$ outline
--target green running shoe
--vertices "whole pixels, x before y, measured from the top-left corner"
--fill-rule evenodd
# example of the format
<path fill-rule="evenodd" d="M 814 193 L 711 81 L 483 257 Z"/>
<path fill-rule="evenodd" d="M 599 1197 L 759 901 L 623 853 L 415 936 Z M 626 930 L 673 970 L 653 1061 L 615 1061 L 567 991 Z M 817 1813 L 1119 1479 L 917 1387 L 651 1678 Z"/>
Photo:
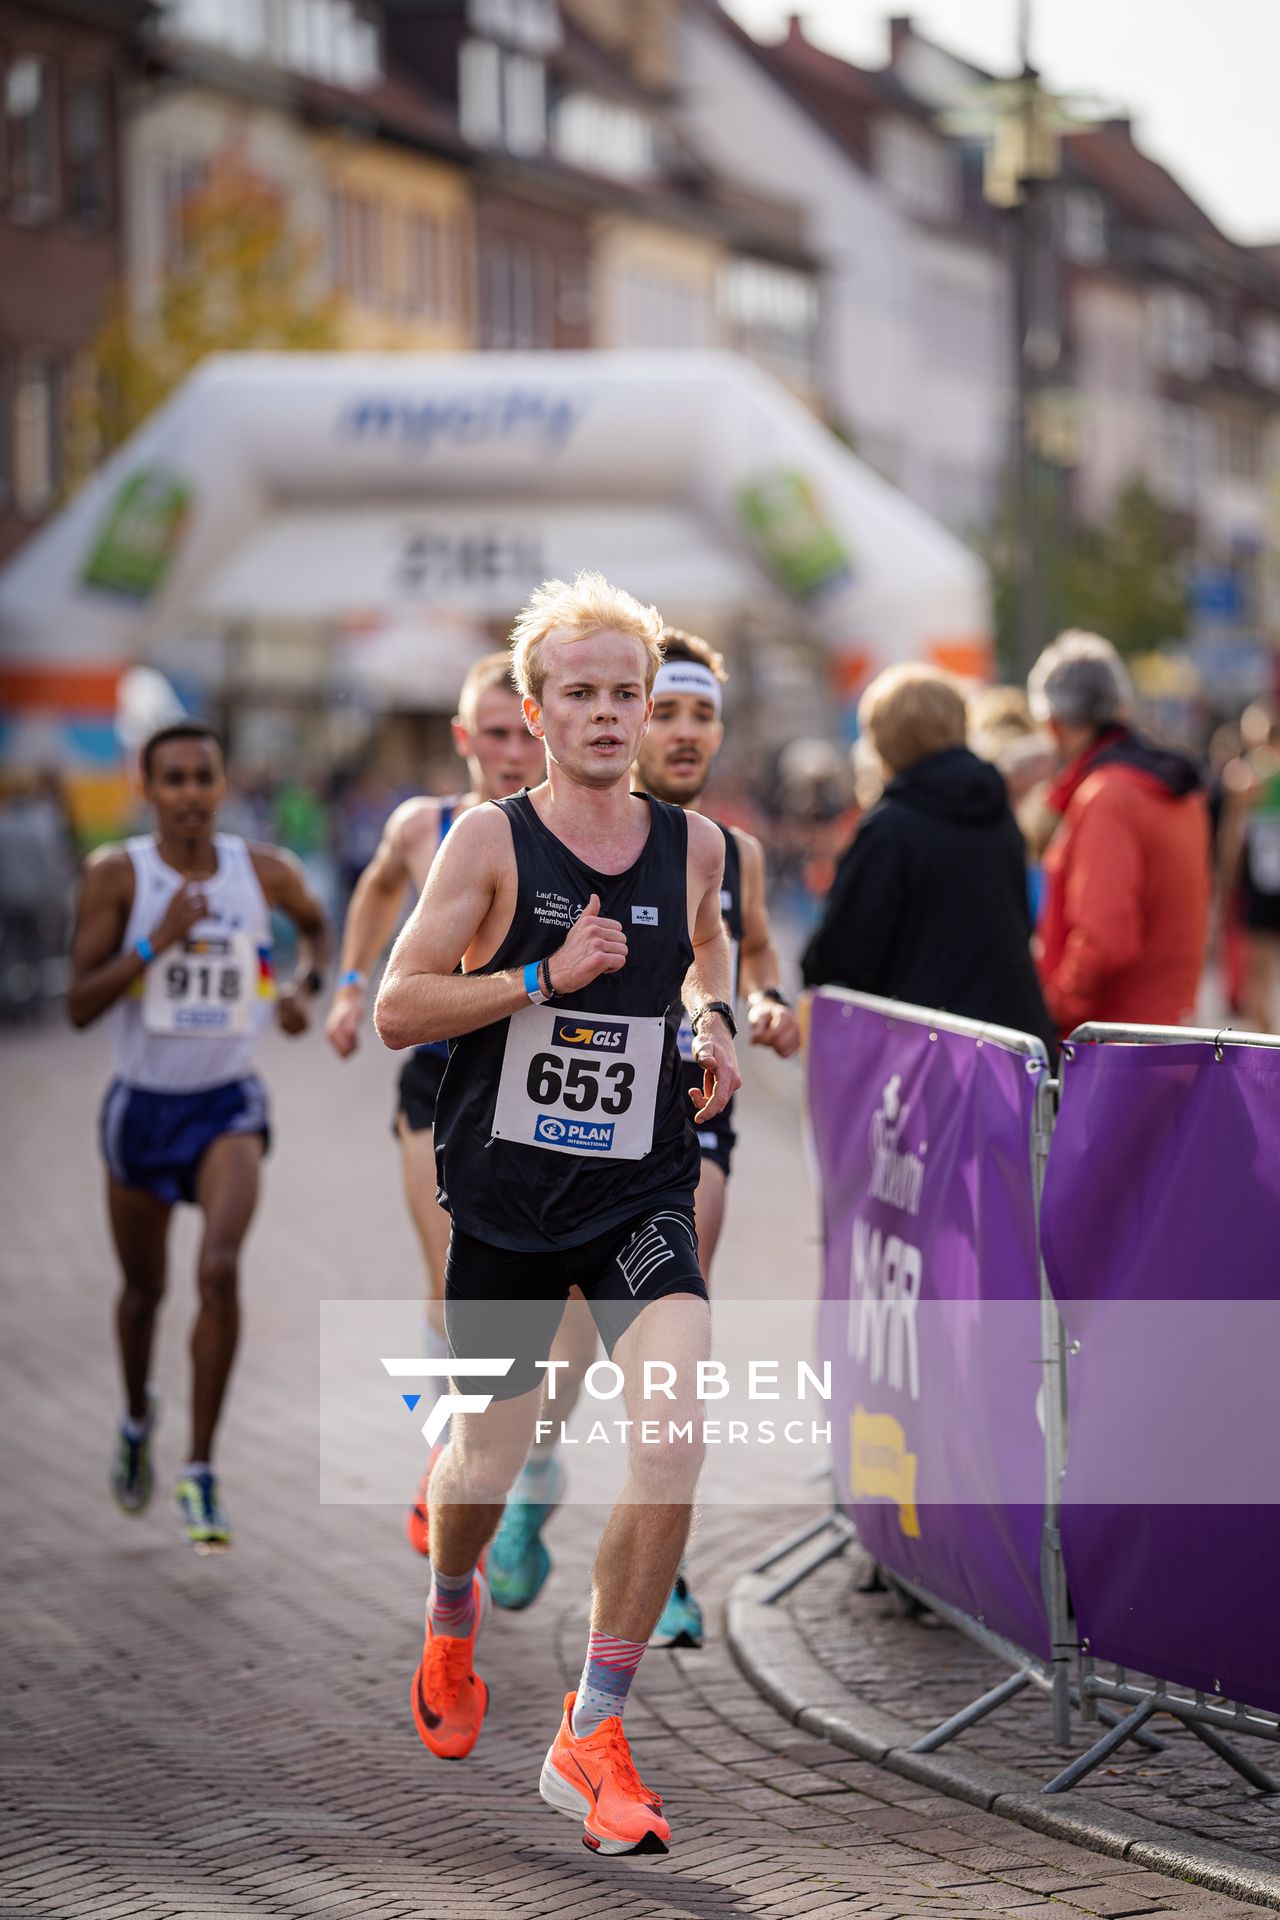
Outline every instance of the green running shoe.
<path fill-rule="evenodd" d="M 148 1409 L 146 1429 L 140 1437 L 132 1438 L 122 1428 L 118 1429 L 115 1453 L 109 1473 L 109 1482 L 113 1498 L 122 1511 L 131 1515 L 140 1514 L 147 1506 L 152 1496 L 154 1480 L 151 1445 L 159 1403 L 148 1389 Z"/>
<path fill-rule="evenodd" d="M 702 1612 L 684 1577 L 679 1575 L 649 1641 L 650 1647 L 673 1649 L 697 1649 L 702 1647 L 704 1629 Z"/>
<path fill-rule="evenodd" d="M 564 1469 L 556 1458 L 546 1467 L 532 1475 L 527 1471 L 508 1496 L 502 1519 L 488 1551 L 486 1573 L 494 1603 L 505 1610 L 524 1610 L 538 1597 L 549 1575 L 552 1563 L 549 1552 L 540 1537 L 540 1531 L 562 1496 L 565 1482 Z M 536 1489 L 538 1498 L 528 1499 L 521 1489 Z"/>
<path fill-rule="evenodd" d="M 175 1500 L 187 1539 L 199 1550 L 219 1550 L 231 1547 L 231 1530 L 219 1497 L 216 1477 L 210 1468 L 184 1476 L 179 1482 L 175 1491 Z"/>

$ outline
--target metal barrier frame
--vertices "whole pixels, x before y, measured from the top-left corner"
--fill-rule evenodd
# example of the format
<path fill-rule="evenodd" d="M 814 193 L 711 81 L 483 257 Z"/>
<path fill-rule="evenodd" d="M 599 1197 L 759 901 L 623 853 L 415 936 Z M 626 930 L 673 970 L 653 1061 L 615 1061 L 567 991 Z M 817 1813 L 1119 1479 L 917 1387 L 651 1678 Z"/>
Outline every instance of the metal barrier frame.
<path fill-rule="evenodd" d="M 1145 1723 L 1157 1712 L 1166 1712 L 1183 1724 L 1252 1786 L 1268 1794 L 1280 1791 L 1279 1784 L 1223 1737 L 1226 1731 L 1280 1743 L 1280 1716 L 1233 1701 L 1214 1705 L 1202 1691 L 1171 1688 L 1166 1681 L 1112 1664 L 1110 1677 L 1102 1676 L 1084 1641 L 1079 1648 L 1079 1694 L 1082 1721 L 1111 1717 L 1115 1711 L 1102 1703 L 1122 1703 L 1132 1709 L 1124 1719 L 1115 1721 L 1108 1732 L 1045 1786 L 1042 1792 L 1053 1793 L 1074 1787 L 1129 1738 L 1143 1739 Z M 1088 1044 L 1156 1045 L 1201 1043 L 1212 1047 L 1218 1061 L 1227 1046 L 1245 1046 L 1280 1051 L 1280 1037 L 1219 1028 L 1164 1027 L 1092 1022 L 1076 1027 L 1063 1047 L 1068 1063 L 1076 1046 Z"/>
<path fill-rule="evenodd" d="M 940 1747 L 1032 1684 L 1049 1693 L 1051 1734 L 1055 1744 L 1067 1746 L 1070 1737 L 1071 1675 L 1078 1648 L 1072 1625 L 1061 1544 L 1060 1503 L 1065 1466 L 1066 1416 L 1066 1341 L 1041 1257 L 1039 1262 L 1044 1420 L 1045 1490 L 1041 1553 L 1041 1590 L 1050 1632 L 1050 1657 L 1047 1663 L 930 1592 L 885 1570 L 892 1584 L 1015 1669 L 1014 1674 L 922 1737 L 910 1750 L 924 1753 Z M 1047 1050 L 1039 1036 L 835 986 L 816 989 L 817 996 L 862 1008 L 889 1021 L 972 1039 L 979 1047 L 990 1044 L 1024 1058 L 1037 1083 L 1029 1144 L 1038 1246 L 1042 1192 L 1056 1107 L 1057 1081 L 1051 1077 Z M 826 1524 L 836 1532 L 808 1562 L 774 1586 L 764 1598 L 771 1604 L 846 1547 L 857 1531 L 840 1509 Z M 761 1572 L 802 1542 L 795 1539 L 752 1569 Z"/>

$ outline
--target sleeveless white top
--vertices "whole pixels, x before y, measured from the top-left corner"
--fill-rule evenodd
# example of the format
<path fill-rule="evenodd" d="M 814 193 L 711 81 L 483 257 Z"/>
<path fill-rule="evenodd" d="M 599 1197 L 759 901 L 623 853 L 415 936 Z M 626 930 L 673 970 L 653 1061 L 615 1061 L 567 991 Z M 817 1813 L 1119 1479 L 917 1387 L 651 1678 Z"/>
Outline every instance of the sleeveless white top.
<path fill-rule="evenodd" d="M 115 1072 L 128 1086 L 164 1093 L 198 1092 L 249 1076 L 274 989 L 270 958 L 270 911 L 244 841 L 235 835 L 216 834 L 217 871 L 201 884 L 211 910 L 180 943 L 161 952 L 112 1011 L 112 1038 Z M 137 836 L 125 842 L 134 870 L 134 897 L 123 942 L 126 950 L 153 930 L 184 881 L 160 856 L 152 836 Z"/>

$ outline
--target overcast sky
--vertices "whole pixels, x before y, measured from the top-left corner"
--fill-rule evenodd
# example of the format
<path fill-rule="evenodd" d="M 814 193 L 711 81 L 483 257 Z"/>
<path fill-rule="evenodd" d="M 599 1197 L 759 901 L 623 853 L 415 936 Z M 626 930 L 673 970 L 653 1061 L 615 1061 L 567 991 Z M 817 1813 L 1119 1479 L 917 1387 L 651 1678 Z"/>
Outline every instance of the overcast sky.
<path fill-rule="evenodd" d="M 1280 241 L 1280 0 L 1035 0 L 1031 59 L 1054 89 L 1100 95 L 1108 107 L 1131 111 L 1141 144 L 1176 175 L 1225 231 L 1240 242 Z M 888 56 L 887 16 L 892 12 L 910 13 L 923 33 L 997 73 L 1015 70 L 1016 0 L 898 0 L 898 5 L 863 0 L 725 0 L 726 7 L 759 38 L 777 38 L 792 11 L 802 14 L 809 37 L 863 64 L 876 65 Z"/>

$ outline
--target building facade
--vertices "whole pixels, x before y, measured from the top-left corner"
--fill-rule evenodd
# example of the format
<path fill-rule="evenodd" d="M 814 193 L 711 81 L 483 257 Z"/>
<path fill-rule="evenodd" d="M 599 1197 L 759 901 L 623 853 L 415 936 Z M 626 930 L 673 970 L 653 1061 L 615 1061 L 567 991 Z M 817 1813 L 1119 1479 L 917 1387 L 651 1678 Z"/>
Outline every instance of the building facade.
<path fill-rule="evenodd" d="M 76 448 L 75 437 L 87 350 L 103 320 L 106 302 L 122 265 L 121 110 L 131 35 L 146 10 L 132 0 L 40 0 L 40 4 L 0 3 L 0 562 L 13 552 L 56 504 L 67 482 L 69 463 L 91 457 L 93 448 Z"/>

